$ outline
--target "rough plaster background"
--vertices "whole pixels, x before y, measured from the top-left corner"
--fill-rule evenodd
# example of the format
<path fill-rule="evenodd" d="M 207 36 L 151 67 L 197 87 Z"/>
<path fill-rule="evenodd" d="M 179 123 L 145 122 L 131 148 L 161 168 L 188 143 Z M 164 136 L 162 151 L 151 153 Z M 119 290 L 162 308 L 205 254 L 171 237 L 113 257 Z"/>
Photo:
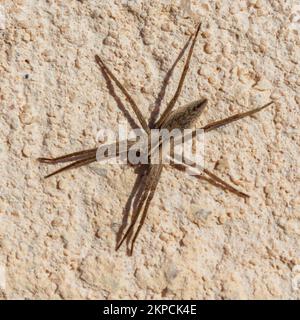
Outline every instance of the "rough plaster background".
<path fill-rule="evenodd" d="M 37 0 L 1 1 L 0 5 L 0 87 L 1 123 L 0 131 L 1 183 L 0 206 L 1 232 L 0 247 L 1 295 L 3 299 L 32 299 L 177 298 L 231 299 L 242 298 L 299 298 L 300 259 L 299 242 L 300 230 L 299 185 L 297 166 L 299 159 L 299 85 L 300 35 L 298 1 L 265 0 L 231 1 L 171 1 Z M 123 103 L 117 102 L 110 93 L 106 81 L 94 61 L 94 56 L 97 52 L 115 72 L 134 97 L 147 117 L 162 97 L 161 111 L 174 92 L 183 66 L 182 59 L 177 65 L 165 93 L 161 92 L 164 79 L 199 19 L 202 26 L 184 89 L 177 106 L 204 96 L 210 101 L 199 125 L 260 105 L 272 99 L 277 103 L 255 116 L 206 135 L 206 165 L 227 181 L 251 195 L 250 200 L 246 202 L 231 194 L 169 168 L 164 171 L 145 224 L 136 245 L 134 256 L 129 258 L 124 247 L 115 253 L 116 234 L 122 223 L 123 209 L 131 192 L 135 177 L 133 169 L 125 166 L 100 166 L 96 164 L 44 180 L 42 176 L 55 168 L 37 164 L 38 156 L 55 156 L 95 146 L 97 131 L 101 128 L 116 128 L 118 123 L 127 122 L 124 111 L 128 106 L 120 92 L 116 90 Z"/>

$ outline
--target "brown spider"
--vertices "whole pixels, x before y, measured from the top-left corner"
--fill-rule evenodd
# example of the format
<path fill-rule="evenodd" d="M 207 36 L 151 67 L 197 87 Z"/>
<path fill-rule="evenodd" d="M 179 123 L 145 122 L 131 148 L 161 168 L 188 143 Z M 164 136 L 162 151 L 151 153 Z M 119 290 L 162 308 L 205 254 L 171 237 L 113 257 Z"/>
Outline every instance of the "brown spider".
<path fill-rule="evenodd" d="M 200 28 L 201 24 L 199 24 L 194 35 L 190 37 L 189 41 L 193 39 L 181 76 L 176 92 L 159 119 L 152 125 L 148 125 L 144 117 L 141 113 L 136 103 L 127 91 L 98 55 L 95 56 L 95 60 L 101 68 L 114 82 L 124 95 L 131 106 L 133 111 L 138 119 L 141 126 L 150 138 L 150 129 L 167 129 L 172 130 L 173 128 L 186 129 L 192 127 L 200 116 L 207 103 L 206 99 L 197 100 L 173 111 L 176 102 L 181 92 L 184 81 L 188 70 L 194 47 Z M 164 165 L 163 163 L 155 164 L 151 164 L 151 154 L 148 155 L 150 162 L 144 167 L 145 173 L 145 183 L 144 188 L 140 196 L 136 210 L 133 215 L 131 223 L 123 236 L 116 246 L 116 251 L 127 238 L 129 241 L 135 225 L 140 218 L 139 224 L 134 234 L 132 239 L 129 253 L 132 254 L 134 244 L 143 225 L 152 199 L 159 181 Z M 97 148 L 81 151 L 54 158 L 39 158 L 38 160 L 43 163 L 52 164 L 70 162 L 72 163 L 46 176 L 46 178 L 66 170 L 89 164 L 96 161 Z M 248 198 L 248 195 L 236 189 L 218 177 L 207 169 L 203 168 L 202 174 L 196 177 L 206 180 L 216 186 L 229 191 L 243 198 Z M 244 113 L 239 113 L 227 118 L 209 124 L 201 128 L 205 133 L 235 121 L 254 114 L 262 110 L 274 102 L 270 102 L 263 106 Z M 186 163 L 176 164 L 174 162 L 170 164 L 179 170 L 185 167 Z M 118 142 L 116 144 L 117 157 L 121 154 Z M 131 144 L 129 140 L 129 146 L 126 151 L 127 153 Z"/>

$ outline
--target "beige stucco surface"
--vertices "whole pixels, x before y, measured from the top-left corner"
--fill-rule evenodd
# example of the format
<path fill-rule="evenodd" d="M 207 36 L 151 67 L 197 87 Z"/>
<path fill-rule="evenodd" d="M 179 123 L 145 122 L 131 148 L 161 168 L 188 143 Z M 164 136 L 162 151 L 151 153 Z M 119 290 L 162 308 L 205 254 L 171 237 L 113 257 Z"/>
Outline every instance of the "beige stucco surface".
<path fill-rule="evenodd" d="M 180 299 L 252 299 L 299 298 L 300 266 L 299 149 L 300 95 L 299 61 L 300 57 L 300 27 L 297 23 L 297 1 L 288 0 L 208 1 L 176 1 L 117 1 L 1 0 L 0 5 L 0 178 L 0 290 L 2 299 L 99 299 L 112 298 L 153 299 L 157 298 Z M 129 123 L 123 111 L 131 109 L 120 92 L 114 89 L 121 101 L 116 101 L 94 59 L 96 52 L 108 64 L 135 99 L 147 118 L 161 97 L 161 112 L 175 91 L 184 61 L 178 63 L 164 93 L 164 79 L 199 20 L 202 24 L 187 78 L 177 106 L 206 96 L 210 103 L 198 123 L 199 127 L 211 121 L 253 108 L 273 100 L 275 105 L 250 118 L 206 135 L 205 143 L 206 167 L 251 197 L 247 201 L 167 166 L 164 170 L 143 229 L 137 241 L 133 257 L 127 256 L 125 246 L 115 253 L 116 236 L 122 223 L 125 205 L 133 187 L 136 176 L 132 167 L 94 164 L 44 180 L 43 176 L 55 168 L 36 162 L 38 156 L 55 156 L 96 146 L 97 131 L 103 128 L 115 129 L 119 123 Z"/>

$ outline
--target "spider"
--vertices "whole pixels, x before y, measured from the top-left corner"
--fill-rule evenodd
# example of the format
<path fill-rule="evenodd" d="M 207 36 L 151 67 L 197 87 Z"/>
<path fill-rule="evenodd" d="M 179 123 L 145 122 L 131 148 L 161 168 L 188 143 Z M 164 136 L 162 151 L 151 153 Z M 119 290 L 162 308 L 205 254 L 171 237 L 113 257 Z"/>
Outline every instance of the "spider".
<path fill-rule="evenodd" d="M 181 107 L 174 111 L 174 107 L 182 89 L 185 78 L 187 73 L 194 48 L 200 30 L 201 24 L 200 22 L 195 32 L 188 40 L 187 45 L 192 41 L 184 67 L 175 93 L 162 114 L 157 121 L 148 125 L 146 120 L 132 97 L 109 68 L 97 54 L 95 60 L 102 70 L 115 84 L 120 90 L 126 98 L 139 122 L 141 127 L 149 137 L 151 129 L 171 129 L 176 128 L 183 129 L 192 128 L 200 116 L 208 102 L 206 98 L 200 99 Z M 150 162 L 143 166 L 145 183 L 137 203 L 136 210 L 132 216 L 132 220 L 122 238 L 116 244 L 117 251 L 126 239 L 128 243 L 131 242 L 128 254 L 132 255 L 135 242 L 145 221 L 150 204 L 153 198 L 165 164 L 161 162 L 157 164 L 151 163 L 151 154 L 148 155 Z M 53 164 L 71 162 L 70 164 L 45 176 L 47 178 L 66 170 L 80 167 L 91 163 L 97 161 L 97 148 L 77 152 L 54 158 L 38 158 L 38 161 L 42 163 Z M 195 176 L 216 186 L 233 193 L 242 198 L 249 198 L 247 194 L 238 190 L 223 180 L 207 169 L 203 167 L 203 172 Z M 238 120 L 254 114 L 273 104 L 273 100 L 263 106 L 243 113 L 239 113 L 224 119 L 210 123 L 200 129 L 205 133 L 211 131 Z M 184 162 L 180 164 L 172 162 L 171 165 L 177 169 L 181 170 L 190 165 Z M 121 154 L 118 143 L 116 145 L 117 156 Z M 134 233 L 133 232 L 139 219 L 139 222 Z"/>

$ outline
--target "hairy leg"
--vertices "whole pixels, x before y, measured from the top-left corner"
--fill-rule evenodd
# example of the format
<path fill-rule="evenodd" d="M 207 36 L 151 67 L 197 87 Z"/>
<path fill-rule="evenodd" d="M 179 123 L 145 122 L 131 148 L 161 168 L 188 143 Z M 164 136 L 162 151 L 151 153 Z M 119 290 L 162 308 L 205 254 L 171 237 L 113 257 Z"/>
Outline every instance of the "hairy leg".
<path fill-rule="evenodd" d="M 150 133 L 149 128 L 147 123 L 145 119 L 134 100 L 133 99 L 125 88 L 120 82 L 117 78 L 104 63 L 102 59 L 97 55 L 95 55 L 95 59 L 101 68 L 102 67 L 115 83 L 125 96 L 130 104 L 142 127 L 146 132 L 148 134 Z"/>
<path fill-rule="evenodd" d="M 173 97 L 169 103 L 168 103 L 167 107 L 155 125 L 156 129 L 162 127 L 164 122 L 167 118 L 171 112 L 181 92 L 183 85 L 189 66 L 193 51 L 196 41 L 199 31 L 200 31 L 201 24 L 200 22 L 195 33 L 193 41 L 189 51 L 187 59 L 183 70 L 181 76 L 177 89 Z"/>
<path fill-rule="evenodd" d="M 155 175 L 153 179 L 153 183 L 150 188 L 150 192 L 148 197 L 146 201 L 142 216 L 138 227 L 136 232 L 135 233 L 131 243 L 130 251 L 130 255 L 132 255 L 134 246 L 136 240 L 145 221 L 150 204 L 150 203 L 154 196 L 156 188 L 158 184 L 161 174 L 163 167 L 162 163 L 158 165 L 156 165 L 155 171 Z"/>
<path fill-rule="evenodd" d="M 42 163 L 51 164 L 55 164 L 69 162 L 73 162 L 73 163 L 62 168 L 50 174 L 45 177 L 46 178 L 70 169 L 77 168 L 81 166 L 89 164 L 92 162 L 97 161 L 101 162 L 103 160 L 111 159 L 122 155 L 127 153 L 134 143 L 134 142 L 127 140 L 127 148 L 124 150 L 120 150 L 119 148 L 122 142 L 126 141 L 118 141 L 114 143 L 107 145 L 102 145 L 97 148 L 90 149 L 73 153 L 58 157 L 54 158 L 38 158 L 37 160 Z M 111 147 L 115 148 L 117 154 L 113 155 L 108 155 L 108 149 Z M 100 148 L 104 148 L 103 157 L 99 158 L 97 157 L 97 153 Z"/>
<path fill-rule="evenodd" d="M 203 172 L 209 176 L 212 180 L 221 185 L 226 189 L 231 192 L 235 194 L 240 197 L 247 198 L 251 197 L 250 196 L 238 190 L 232 186 L 230 185 L 222 179 L 217 176 L 208 170 L 206 169 L 204 169 Z"/>
<path fill-rule="evenodd" d="M 275 102 L 271 101 L 263 106 L 246 112 L 237 114 L 221 120 L 208 124 L 200 129 L 203 129 L 205 133 L 206 132 L 214 130 L 223 126 L 241 119 L 254 114 L 261 111 Z"/>
<path fill-rule="evenodd" d="M 151 192 L 154 183 L 156 183 L 157 179 L 157 166 L 160 166 L 158 165 L 151 165 L 145 184 L 145 188 L 141 198 L 135 214 L 134 215 L 131 223 L 126 232 L 119 243 L 117 244 L 116 249 L 117 251 L 132 231 L 134 227 L 147 200 L 148 196 Z"/>
<path fill-rule="evenodd" d="M 189 45 L 194 35 L 190 35 L 190 36 L 184 47 L 181 50 L 177 58 L 167 73 L 163 81 L 162 87 L 161 90 L 158 95 L 154 104 L 154 108 L 151 114 L 149 122 L 149 127 L 152 129 L 159 115 L 160 106 L 163 99 L 165 95 L 167 86 L 175 68 L 178 62 L 180 61 Z"/>
<path fill-rule="evenodd" d="M 209 176 L 209 179 L 204 177 L 202 173 L 193 175 L 197 178 L 206 180 L 208 182 L 213 182 L 212 184 L 223 189 L 231 192 L 242 198 L 249 198 L 249 195 L 246 194 L 238 190 L 217 176 L 208 170 L 204 168 L 202 168 L 202 172 L 208 176 Z M 194 166 L 187 164 L 183 159 L 183 163 L 177 163 L 175 159 L 172 165 L 179 170 L 184 171 L 189 167 L 193 169 L 195 168 Z"/>
<path fill-rule="evenodd" d="M 54 164 L 67 162 L 80 160 L 84 158 L 86 158 L 86 156 L 96 154 L 97 148 L 92 148 L 94 149 L 90 149 L 72 153 L 62 156 L 54 158 L 49 158 L 41 157 L 37 159 L 39 162 L 49 164 Z"/>
<path fill-rule="evenodd" d="M 90 164 L 91 163 L 96 161 L 96 157 L 94 156 L 90 156 L 88 157 L 74 162 L 68 165 L 53 172 L 49 174 L 44 177 L 45 179 L 60 173 L 64 171 L 80 167 L 86 165 Z"/>

